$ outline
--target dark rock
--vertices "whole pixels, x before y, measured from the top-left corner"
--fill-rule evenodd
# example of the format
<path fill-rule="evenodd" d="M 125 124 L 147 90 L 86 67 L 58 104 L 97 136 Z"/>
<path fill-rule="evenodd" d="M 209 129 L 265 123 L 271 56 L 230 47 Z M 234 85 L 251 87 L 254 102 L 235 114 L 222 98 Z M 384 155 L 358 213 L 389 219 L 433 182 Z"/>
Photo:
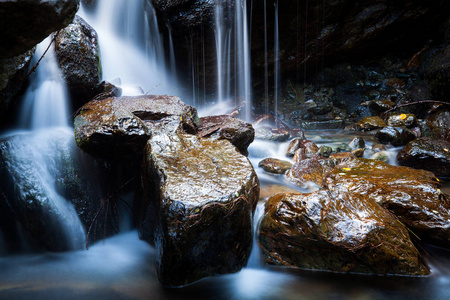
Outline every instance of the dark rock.
<path fill-rule="evenodd" d="M 418 251 L 411 242 L 408 231 L 398 220 L 377 204 L 369 199 L 358 195 L 324 190 L 309 194 L 278 194 L 270 198 L 265 205 L 265 213 L 260 225 L 259 240 L 266 263 L 289 267 L 339 272 L 364 273 L 384 275 L 388 274 L 403 275 L 425 275 L 429 273 L 429 269 L 423 262 Z"/>
<path fill-rule="evenodd" d="M 232 144 L 236 146 L 241 153 L 246 153 L 249 145 L 253 142 L 255 135 L 255 130 L 251 124 L 236 118 L 230 117 L 225 115 L 223 116 L 215 116 L 203 117 L 199 119 L 198 137 L 210 137 L 214 139 L 224 139 L 229 140 Z"/>
<path fill-rule="evenodd" d="M 366 130 L 370 130 L 382 128 L 386 127 L 386 123 L 380 117 L 376 116 L 372 116 L 370 117 L 365 117 L 361 119 L 358 123 L 358 125 L 361 129 Z"/>
<path fill-rule="evenodd" d="M 89 101 L 100 92 L 99 84 L 102 74 L 100 59 L 100 53 L 97 33 L 89 24 L 80 17 L 76 16 L 71 24 L 59 32 L 55 40 L 55 49 L 57 60 L 77 108 Z"/>
<path fill-rule="evenodd" d="M 13 99 L 17 94 L 22 86 L 26 78 L 27 73 L 34 54 L 34 49 L 20 55 L 9 58 L 0 58 L 0 117 L 7 115 Z"/>
<path fill-rule="evenodd" d="M 450 142 L 446 140 L 439 140 L 427 138 L 419 138 L 407 144 L 397 155 L 397 160 L 400 165 L 407 166 L 418 169 L 424 169 L 433 172 L 436 176 L 443 177 L 450 177 Z"/>
<path fill-rule="evenodd" d="M 413 114 L 395 114 L 389 116 L 386 122 L 388 126 L 396 127 L 405 126 L 409 128 L 410 128 L 417 125 L 417 119 L 415 115 Z"/>
<path fill-rule="evenodd" d="M 145 201 L 140 204 L 138 211 L 142 214 L 138 217 L 141 237 L 156 247 L 158 253 L 156 266 L 159 280 L 164 286 L 182 286 L 208 276 L 237 272 L 245 265 L 250 254 L 252 245 L 252 214 L 259 198 L 259 182 L 251 163 L 227 140 L 200 139 L 196 136 L 183 134 L 174 134 L 170 135 L 160 134 L 152 137 L 147 144 L 145 156 L 145 165 L 143 181 L 145 193 Z"/>
<path fill-rule="evenodd" d="M 438 99 L 447 98 L 450 96 L 450 89 L 448 85 L 450 78 L 450 45 L 448 42 L 436 47 L 431 48 L 425 53 L 420 66 L 419 72 L 427 81 L 430 85 L 431 93 L 434 99 Z"/>
<path fill-rule="evenodd" d="M 341 129 L 343 128 L 345 124 L 343 120 L 332 120 L 318 121 L 303 120 L 296 122 L 296 124 L 305 130 L 312 130 L 331 129 Z"/>
<path fill-rule="evenodd" d="M 76 140 L 79 147 L 95 156 L 120 159 L 140 160 L 146 143 L 151 135 L 160 131 L 171 132 L 181 132 L 196 133 L 198 119 L 196 109 L 181 102 L 178 97 L 168 96 L 140 96 L 136 97 L 109 98 L 101 100 L 93 100 L 82 107 L 74 122 Z"/>
<path fill-rule="evenodd" d="M 416 235 L 424 241 L 448 247 L 450 243 L 450 204 L 449 197 L 440 190 L 441 185 L 433 173 L 423 170 L 417 170 L 406 167 L 389 165 L 380 161 L 360 158 L 342 162 L 323 178 L 324 185 L 333 191 L 339 191 L 339 193 L 347 193 L 352 197 L 364 198 L 368 201 L 374 201 L 390 211 Z"/>
<path fill-rule="evenodd" d="M 0 48 L 0 58 L 5 58 L 20 55 L 30 50 L 37 44 L 43 40 L 51 33 L 67 26 L 73 19 L 78 9 L 79 4 L 79 0 L 38 0 L 32 1 L 12 0 L 0 1 L 0 28 L 5 29 L 0 31 L 0 39 L 2 42 Z"/>
<path fill-rule="evenodd" d="M 113 97 L 121 97 L 122 95 L 122 89 L 109 82 L 103 81 L 99 84 L 98 88 L 100 92 L 101 93 L 97 94 L 93 100 L 101 100 Z"/>
<path fill-rule="evenodd" d="M 387 100 L 374 100 L 376 101 L 371 101 L 369 105 L 370 109 L 376 114 L 382 113 L 383 112 L 387 110 L 392 108 L 395 104 L 393 101 Z"/>
<path fill-rule="evenodd" d="M 318 154 L 323 157 L 329 157 L 331 155 L 333 151 L 332 147 L 326 146 L 321 146 L 318 151 L 317 154 Z"/>
<path fill-rule="evenodd" d="M 404 126 L 400 127 L 395 127 L 387 126 L 376 133 L 375 137 L 383 144 L 387 144 L 389 143 L 396 147 L 405 145 L 412 140 L 416 139 L 416 135 Z"/>
<path fill-rule="evenodd" d="M 354 150 L 356 149 L 363 148 L 364 150 L 365 146 L 365 142 L 363 138 L 359 137 L 355 137 L 349 144 L 349 147 Z"/>
<path fill-rule="evenodd" d="M 426 121 L 426 124 L 433 133 L 436 138 L 447 140 L 450 140 L 450 112 L 448 111 L 440 111 L 442 112 L 437 112 L 428 117 Z"/>
<path fill-rule="evenodd" d="M 282 142 L 288 140 L 290 136 L 289 131 L 277 128 L 273 128 L 261 127 L 260 128 L 256 128 L 255 137 L 255 138 L 263 140 L 277 141 Z"/>
<path fill-rule="evenodd" d="M 258 165 L 260 167 L 265 171 L 271 173 L 280 174 L 284 174 L 292 167 L 292 163 L 283 160 L 272 158 L 268 158 L 261 160 Z"/>
<path fill-rule="evenodd" d="M 365 152 L 366 151 L 362 148 L 359 148 L 354 150 L 351 152 L 355 157 L 363 157 Z"/>

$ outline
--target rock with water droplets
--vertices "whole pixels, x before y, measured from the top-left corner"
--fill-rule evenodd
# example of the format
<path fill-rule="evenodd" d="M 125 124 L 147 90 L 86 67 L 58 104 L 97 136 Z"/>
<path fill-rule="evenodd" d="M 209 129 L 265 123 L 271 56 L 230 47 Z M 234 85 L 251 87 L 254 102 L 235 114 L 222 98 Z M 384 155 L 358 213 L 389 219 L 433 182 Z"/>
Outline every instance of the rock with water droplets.
<path fill-rule="evenodd" d="M 369 199 L 355 194 L 348 194 L 341 191 L 324 190 L 308 194 L 299 194 L 285 193 L 274 195 L 266 202 L 264 216 L 260 222 L 259 242 L 266 263 L 288 267 L 339 272 L 366 273 L 384 275 L 388 274 L 403 275 L 425 275 L 429 273 L 429 269 L 423 262 L 418 251 L 411 241 L 407 229 L 393 216 L 377 204 Z"/>
<path fill-rule="evenodd" d="M 339 193 L 347 193 L 354 197 L 364 198 L 368 201 L 374 201 L 390 211 L 416 235 L 424 241 L 439 245 L 450 247 L 450 200 L 448 195 L 442 193 L 440 183 L 433 173 L 423 170 L 418 170 L 401 166 L 393 166 L 377 160 L 359 158 L 340 162 L 332 171 L 327 173 L 323 180 L 324 186 L 333 191 L 339 191 Z"/>
<path fill-rule="evenodd" d="M 269 173 L 280 174 L 284 174 L 292 167 L 292 163 L 291 163 L 287 161 L 274 158 L 267 158 L 262 160 L 261 160 L 258 165 L 260 167 L 265 171 Z"/>
<path fill-rule="evenodd" d="M 450 143 L 448 140 L 444 140 L 427 138 L 420 138 L 408 143 L 397 155 L 397 160 L 400 165 L 407 166 L 418 169 L 424 169 L 433 172 L 436 176 L 443 177 L 450 177 Z"/>
<path fill-rule="evenodd" d="M 319 156 L 314 156 L 314 157 L 306 159 L 301 160 L 295 163 L 292 167 L 286 174 L 287 179 L 293 183 L 301 187 L 306 187 L 310 183 L 314 183 L 318 189 L 322 186 L 324 174 L 329 171 L 333 168 L 333 162 L 329 159 L 325 159 Z"/>
<path fill-rule="evenodd" d="M 74 122 L 75 136 L 78 146 L 84 150 L 96 156 L 121 160 L 125 159 L 140 160 L 147 140 L 154 134 L 161 131 L 168 132 L 181 132 L 196 133 L 198 118 L 196 108 L 186 105 L 177 97 L 171 96 L 153 96 L 119 97 L 113 97 L 101 100 L 93 100 L 82 107 Z"/>
<path fill-rule="evenodd" d="M 255 135 L 255 131 L 253 127 L 250 123 L 225 115 L 220 116 L 215 116 L 203 117 L 199 119 L 198 135 L 201 137 L 210 137 L 216 139 L 224 139 L 229 140 L 232 144 L 236 146 L 241 153 L 246 153 L 249 145 L 253 142 Z"/>
<path fill-rule="evenodd" d="M 365 117 L 361 119 L 358 123 L 358 125 L 361 129 L 365 130 L 369 130 L 378 129 L 386 127 L 386 122 L 385 124 L 384 120 L 377 116 L 373 116 L 369 117 Z"/>
<path fill-rule="evenodd" d="M 145 200 L 138 204 L 140 237 L 155 246 L 158 254 L 156 267 L 159 280 L 164 286 L 183 286 L 208 276 L 237 272 L 246 265 L 252 246 L 252 215 L 259 197 L 259 182 L 251 163 L 228 140 L 203 139 L 193 135 L 179 134 L 160 134 L 152 137 L 146 145 L 143 181 Z"/>
<path fill-rule="evenodd" d="M 51 33 L 67 26 L 73 19 L 78 9 L 79 4 L 79 0 L 35 0 L 31 1 L 15 0 L 5 0 L 0 2 L 0 28 L 3 28 L 0 32 L 0 58 L 6 58 L 16 56 L 30 50 L 37 44 L 43 40 Z"/>
<path fill-rule="evenodd" d="M 78 16 L 76 16 L 71 24 L 59 32 L 55 40 L 55 49 L 57 60 L 69 89 L 74 103 L 77 108 L 89 101 L 97 94 L 101 92 L 99 85 L 101 80 L 102 72 L 100 61 L 100 52 L 97 33 L 85 20 Z"/>

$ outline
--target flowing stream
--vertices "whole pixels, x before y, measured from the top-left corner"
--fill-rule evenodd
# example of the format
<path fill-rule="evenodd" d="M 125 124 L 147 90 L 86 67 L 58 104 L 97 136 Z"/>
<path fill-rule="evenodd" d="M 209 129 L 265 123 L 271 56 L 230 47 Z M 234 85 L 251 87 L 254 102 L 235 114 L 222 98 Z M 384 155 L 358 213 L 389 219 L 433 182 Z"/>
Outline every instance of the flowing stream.
<path fill-rule="evenodd" d="M 248 266 L 239 273 L 205 279 L 183 289 L 168 289 L 159 285 L 154 269 L 156 254 L 153 248 L 139 239 L 136 231 L 126 232 L 93 245 L 90 249 L 61 253 L 18 254 L 0 257 L 0 299 L 277 299 L 450 299 L 450 251 L 434 247 L 424 246 L 429 254 L 426 258 L 432 269 L 432 275 L 425 277 L 389 277 L 292 270 L 264 266 L 258 247 L 254 245 Z M 177 95 L 174 61 L 172 44 L 168 50 L 171 58 L 168 64 L 163 61 L 164 52 L 154 10 L 146 1 L 116 0 L 98 0 L 98 11 L 90 12 L 81 8 L 79 14 L 97 30 L 100 42 L 104 78 L 122 87 L 125 95 L 169 93 Z M 58 75 L 54 55 L 50 52 L 39 68 L 30 88 L 25 96 L 21 127 L 28 130 L 20 135 L 28 137 L 22 152 L 18 151 L 17 156 L 32 156 L 49 197 L 55 200 L 55 209 L 65 212 L 59 221 L 71 227 L 64 230 L 74 243 L 71 249 L 81 249 L 80 244 L 84 244 L 84 233 L 78 219 L 73 217 L 73 209 L 57 193 L 49 182 L 54 181 L 52 169 L 47 168 L 55 161 L 51 154 L 56 143 L 67 143 L 74 136 L 68 124 L 67 102 L 58 102 L 58 108 L 54 104 L 56 99 L 67 99 L 64 83 Z M 250 100 L 249 35 L 246 1 L 238 0 L 235 23 L 228 27 L 219 19 L 224 9 L 217 0 L 216 27 L 217 67 L 221 75 L 218 79 L 218 106 L 203 109 L 204 114 L 218 111 L 229 95 L 230 78 L 221 76 L 224 70 L 236 69 L 240 75 L 238 93 L 247 100 Z M 267 174 L 257 167 L 259 161 L 266 157 L 276 157 L 286 159 L 284 154 L 287 144 L 256 140 L 249 148 L 249 156 L 261 181 L 261 200 L 255 213 L 255 232 L 264 208 L 264 201 L 272 194 L 282 191 L 306 191 L 287 182 L 284 176 Z M 354 136 L 340 132 L 312 132 L 307 132 L 307 138 L 317 143 L 330 145 L 349 142 Z M 233 43 L 241 56 L 237 60 L 240 66 L 231 66 L 228 51 Z M 3 234 L 0 230 L 0 254 L 4 252 L 2 240 Z M 40 54 L 48 44 L 48 39 L 39 46 Z M 252 105 L 246 101 L 247 119 Z M 450 194 L 450 184 L 446 183 L 443 190 Z M 51 105 L 56 111 L 49 111 L 48 106 L 51 99 Z M 396 154 L 393 148 L 391 158 Z"/>

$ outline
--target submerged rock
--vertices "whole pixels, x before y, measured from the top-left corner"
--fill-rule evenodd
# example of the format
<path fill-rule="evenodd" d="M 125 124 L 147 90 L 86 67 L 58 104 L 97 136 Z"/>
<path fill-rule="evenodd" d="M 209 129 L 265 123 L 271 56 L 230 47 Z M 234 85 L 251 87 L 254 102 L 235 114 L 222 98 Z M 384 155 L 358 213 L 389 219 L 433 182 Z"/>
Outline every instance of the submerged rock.
<path fill-rule="evenodd" d="M 450 142 L 447 140 L 441 140 L 426 138 L 421 138 L 408 143 L 397 155 L 397 160 L 400 165 L 407 166 L 418 169 L 424 169 L 433 172 L 436 176 L 443 177 L 450 177 Z"/>
<path fill-rule="evenodd" d="M 186 105 L 177 97 L 167 96 L 146 96 L 111 98 L 100 100 L 93 100 L 82 107 L 74 122 L 75 135 L 78 146 L 93 155 L 107 158 L 139 160 L 142 156 L 143 150 L 147 141 L 151 135 L 162 130 L 166 132 L 181 132 L 196 133 L 198 117 L 195 107 Z"/>
<path fill-rule="evenodd" d="M 252 244 L 252 215 L 259 197 L 259 181 L 249 160 L 238 152 L 236 148 L 227 140 L 200 139 L 196 136 L 183 134 L 160 134 L 152 137 L 147 144 L 145 155 L 145 166 L 143 179 L 145 201 L 138 205 L 141 238 L 155 245 L 158 252 L 156 265 L 159 280 L 165 286 L 182 286 L 208 276 L 237 272 L 245 265 L 250 255 Z"/>
<path fill-rule="evenodd" d="M 384 275 L 388 274 L 405 275 L 425 275 L 429 273 L 429 269 L 422 261 L 419 253 L 411 241 L 407 230 L 397 219 L 377 204 L 369 199 L 358 195 L 324 190 L 309 194 L 295 194 L 285 193 L 272 196 L 266 203 L 264 216 L 260 224 L 259 240 L 266 263 L 290 267 L 338 272 L 365 273 Z"/>
<path fill-rule="evenodd" d="M 224 115 L 222 116 L 215 116 L 203 117 L 199 119 L 198 135 L 201 137 L 210 137 L 216 139 L 224 139 L 229 140 L 232 144 L 236 146 L 241 153 L 246 153 L 249 145 L 253 142 L 255 135 L 255 130 L 251 124 L 236 118 Z"/>
<path fill-rule="evenodd" d="M 265 171 L 271 173 L 280 174 L 284 174 L 292 167 L 292 163 L 282 160 L 274 158 L 268 158 L 261 160 L 258 165 L 260 167 Z"/>
<path fill-rule="evenodd" d="M 99 85 L 102 73 L 100 61 L 100 52 L 97 33 L 87 22 L 77 15 L 72 23 L 57 34 L 55 41 L 55 51 L 58 62 L 77 108 L 92 99 L 95 95 L 99 93 L 100 89 Z"/>
<path fill-rule="evenodd" d="M 425 241 L 439 245 L 450 246 L 450 204 L 449 197 L 440 190 L 441 185 L 436 177 L 431 172 L 398 166 L 393 166 L 379 161 L 359 158 L 344 161 L 340 163 L 323 178 L 324 185 L 334 192 L 347 193 L 352 197 L 357 197 L 376 202 L 390 211 L 415 234 Z"/>
<path fill-rule="evenodd" d="M 0 58 L 4 58 L 16 56 L 30 50 L 37 44 L 43 40 L 51 33 L 67 26 L 73 19 L 78 9 L 79 4 L 79 0 L 61 0 L 57 1 L 41 0 L 28 1 L 16 0 L 0 1 L 0 28 L 5 29 L 0 31 L 0 40 L 2 41 L 0 47 Z"/>

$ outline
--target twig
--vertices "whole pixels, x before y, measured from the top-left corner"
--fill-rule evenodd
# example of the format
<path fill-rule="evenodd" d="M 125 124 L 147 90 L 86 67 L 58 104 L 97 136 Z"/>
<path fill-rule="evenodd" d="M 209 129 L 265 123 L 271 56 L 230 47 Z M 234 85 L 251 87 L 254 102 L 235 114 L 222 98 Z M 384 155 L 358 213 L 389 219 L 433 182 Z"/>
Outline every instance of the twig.
<path fill-rule="evenodd" d="M 414 102 L 402 104 L 397 105 L 383 112 L 383 115 L 387 114 L 387 113 L 402 107 L 404 107 L 419 104 L 428 103 L 432 103 L 446 105 L 450 105 L 450 103 L 436 100 L 422 100 L 420 101 Z"/>

